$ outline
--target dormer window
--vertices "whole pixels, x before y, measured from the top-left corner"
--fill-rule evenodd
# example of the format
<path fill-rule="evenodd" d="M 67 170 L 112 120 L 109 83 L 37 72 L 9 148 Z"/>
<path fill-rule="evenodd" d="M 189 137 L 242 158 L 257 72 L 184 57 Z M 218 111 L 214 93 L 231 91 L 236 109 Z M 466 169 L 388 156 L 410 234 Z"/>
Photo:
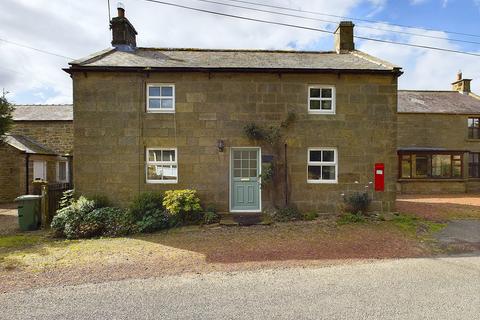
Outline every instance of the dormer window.
<path fill-rule="evenodd" d="M 158 113 L 175 113 L 175 86 L 172 84 L 147 84 L 147 112 Z"/>

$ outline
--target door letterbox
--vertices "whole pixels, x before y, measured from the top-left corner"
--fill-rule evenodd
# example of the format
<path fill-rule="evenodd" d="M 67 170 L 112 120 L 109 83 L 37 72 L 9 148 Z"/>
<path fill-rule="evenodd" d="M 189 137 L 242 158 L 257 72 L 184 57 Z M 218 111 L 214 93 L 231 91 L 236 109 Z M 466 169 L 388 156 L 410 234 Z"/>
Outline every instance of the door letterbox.
<path fill-rule="evenodd" d="M 376 163 L 375 166 L 375 191 L 384 191 L 384 171 L 385 167 L 383 163 Z"/>

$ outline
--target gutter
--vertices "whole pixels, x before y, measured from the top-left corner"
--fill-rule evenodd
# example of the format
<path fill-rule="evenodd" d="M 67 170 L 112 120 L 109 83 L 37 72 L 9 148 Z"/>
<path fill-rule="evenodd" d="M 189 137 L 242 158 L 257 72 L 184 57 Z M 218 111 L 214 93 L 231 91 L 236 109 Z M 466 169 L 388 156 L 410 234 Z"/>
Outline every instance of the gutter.
<path fill-rule="evenodd" d="M 325 69 L 301 68 L 241 68 L 235 67 L 225 68 L 203 67 L 131 67 L 97 66 L 77 66 L 73 65 L 69 68 L 61 69 L 67 73 L 72 74 L 75 72 L 87 72 L 91 71 L 96 72 L 137 72 L 141 73 L 156 72 L 224 72 L 257 73 L 327 73 L 340 74 L 344 73 L 359 74 L 392 74 L 398 77 L 404 73 L 398 68 L 394 68 L 390 70 L 358 69 L 333 69 L 329 68 Z"/>

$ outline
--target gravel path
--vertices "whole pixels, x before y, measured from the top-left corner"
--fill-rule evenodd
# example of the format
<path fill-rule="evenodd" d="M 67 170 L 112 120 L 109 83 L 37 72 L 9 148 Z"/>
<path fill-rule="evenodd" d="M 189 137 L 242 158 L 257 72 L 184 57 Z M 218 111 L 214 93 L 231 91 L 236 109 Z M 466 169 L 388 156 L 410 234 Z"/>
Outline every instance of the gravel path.
<path fill-rule="evenodd" d="M 58 287 L 6 294 L 0 295 L 0 319 L 221 319 L 464 319 L 477 319 L 480 312 L 480 257 L 458 257 L 452 258 L 392 260 L 319 268 L 295 268 L 276 270 L 173 276 L 143 280 L 134 280 L 66 287 Z"/>

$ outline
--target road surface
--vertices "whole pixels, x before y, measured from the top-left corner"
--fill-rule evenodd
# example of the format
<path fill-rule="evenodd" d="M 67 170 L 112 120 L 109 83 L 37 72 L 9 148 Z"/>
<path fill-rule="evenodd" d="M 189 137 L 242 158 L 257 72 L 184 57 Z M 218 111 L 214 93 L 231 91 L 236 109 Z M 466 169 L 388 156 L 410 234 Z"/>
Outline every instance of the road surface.
<path fill-rule="evenodd" d="M 174 276 L 142 280 L 133 280 L 65 287 L 46 288 L 0 295 L 0 319 L 226 319 L 463 319 L 480 319 L 480 256 L 421 259 L 412 259 L 357 263 L 319 268 L 297 268 L 240 272 Z"/>

